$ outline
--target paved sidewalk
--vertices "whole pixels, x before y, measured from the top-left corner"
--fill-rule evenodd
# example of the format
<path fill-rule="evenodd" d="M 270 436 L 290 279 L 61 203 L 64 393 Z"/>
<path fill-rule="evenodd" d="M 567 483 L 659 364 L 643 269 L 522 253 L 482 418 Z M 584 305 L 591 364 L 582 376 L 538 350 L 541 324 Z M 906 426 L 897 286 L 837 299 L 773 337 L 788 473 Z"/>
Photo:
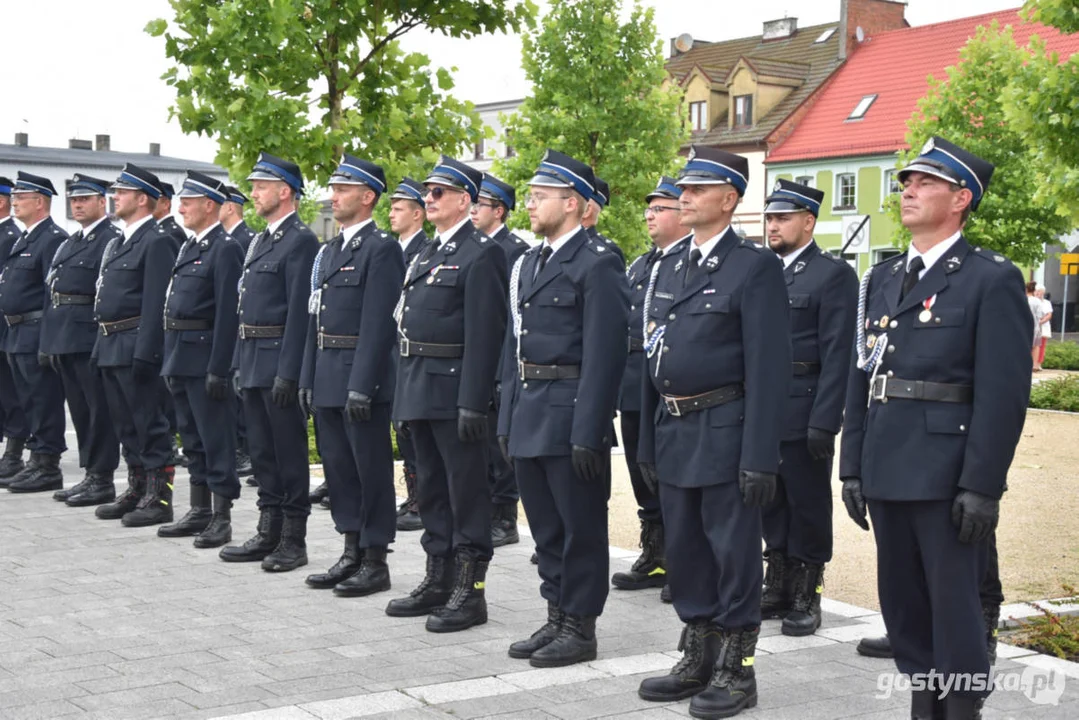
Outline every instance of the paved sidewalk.
<path fill-rule="evenodd" d="M 159 540 L 155 528 L 126 529 L 117 521 L 97 521 L 91 509 L 70 509 L 47 495 L 17 495 L 0 491 L 0 719 L 42 718 L 227 718 L 297 720 L 498 718 L 527 720 L 614 717 L 638 719 L 687 717 L 688 701 L 665 706 L 642 702 L 635 693 L 640 679 L 674 664 L 680 625 L 671 607 L 660 603 L 657 591 L 613 592 L 598 626 L 600 659 L 566 669 L 538 670 L 505 654 L 509 642 L 528 635 L 545 619 L 529 539 L 498 551 L 488 576 L 489 624 L 459 634 L 427 634 L 422 619 L 389 618 L 383 611 L 387 601 L 412 589 L 424 574 L 418 533 L 400 533 L 390 561 L 394 590 L 368 598 L 344 599 L 305 587 L 304 575 L 327 568 L 341 552 L 328 512 L 314 509 L 308 535 L 309 568 L 277 576 L 260 571 L 257 564 L 225 564 L 214 550 L 196 550 L 189 539 Z M 895 671 L 891 662 L 858 657 L 853 643 L 883 629 L 878 614 L 827 600 L 823 629 L 813 638 L 782 637 L 777 620 L 764 623 L 756 661 L 760 705 L 739 716 L 756 720 L 908 717 L 909 693 L 898 691 L 886 699 L 876 699 L 879 675 Z M 1019 691 L 994 693 L 984 718 L 1079 718 L 1079 679 L 1070 663 L 1061 665 L 1071 676 L 1059 705 L 1035 704 Z M 234 540 L 241 541 L 252 533 L 256 520 L 253 489 L 247 487 L 234 512 Z M 1017 674 L 1048 659 L 1028 655 L 999 662 L 996 671 Z M 177 473 L 177 517 L 185 511 L 188 497 L 187 473 Z M 614 549 L 611 571 L 629 567 L 633 554 Z M 63 463 L 70 484 L 79 479 L 71 450 Z M 1012 648 L 1002 648 L 1002 656 L 1024 655 Z"/>

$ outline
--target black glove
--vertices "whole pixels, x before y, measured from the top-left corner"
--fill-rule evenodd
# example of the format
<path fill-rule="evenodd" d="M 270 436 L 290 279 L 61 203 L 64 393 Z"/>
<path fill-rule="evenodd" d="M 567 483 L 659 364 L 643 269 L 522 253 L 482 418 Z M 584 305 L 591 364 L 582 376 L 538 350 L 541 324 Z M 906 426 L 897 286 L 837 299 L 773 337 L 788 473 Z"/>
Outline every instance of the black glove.
<path fill-rule="evenodd" d="M 807 440 L 808 450 L 811 457 L 816 460 L 831 459 L 834 455 L 835 433 L 816 428 L 808 427 Z"/>
<path fill-rule="evenodd" d="M 503 457 L 506 462 L 511 465 L 513 464 L 509 449 L 509 440 L 508 436 L 499 435 L 497 439 L 500 450 Z"/>
<path fill-rule="evenodd" d="M 776 490 L 777 478 L 775 474 L 741 470 L 739 474 L 739 487 L 742 494 L 744 504 L 748 507 L 764 507 L 772 503 Z"/>
<path fill-rule="evenodd" d="M 501 406 L 501 382 L 496 382 L 494 386 L 494 408 L 497 409 Z"/>
<path fill-rule="evenodd" d="M 47 368 L 52 368 L 52 364 L 50 355 L 39 350 L 37 354 L 37 360 L 40 367 Z"/>
<path fill-rule="evenodd" d="M 637 463 L 641 476 L 641 478 L 648 490 L 655 496 L 658 492 L 659 482 L 657 469 L 654 463 L 648 462 Z"/>
<path fill-rule="evenodd" d="M 273 403 L 280 408 L 287 408 L 297 401 L 297 382 L 279 377 L 275 377 L 271 390 L 271 398 Z"/>
<path fill-rule="evenodd" d="M 238 369 L 231 372 L 231 381 L 233 390 L 238 397 L 242 397 L 242 390 L 240 382 L 240 374 Z"/>
<path fill-rule="evenodd" d="M 224 377 L 218 376 L 208 372 L 205 379 L 205 390 L 207 395 L 211 400 L 220 402 L 225 400 L 230 389 L 229 384 L 229 380 Z"/>
<path fill-rule="evenodd" d="M 600 451 L 577 445 L 573 445 L 571 459 L 574 470 L 580 479 L 586 482 L 598 482 L 603 478 L 604 464 L 604 456 Z"/>
<path fill-rule="evenodd" d="M 174 385 L 172 376 L 164 376 L 163 379 L 167 390 L 172 394 L 174 394 Z"/>
<path fill-rule="evenodd" d="M 465 408 L 458 408 L 458 433 L 459 439 L 463 442 L 477 442 L 487 437 L 487 414 Z"/>
<path fill-rule="evenodd" d="M 958 540 L 963 543 L 978 543 L 984 541 L 995 529 L 999 519 L 999 500 L 968 490 L 960 490 L 953 503 L 952 510 L 952 522 L 959 530 Z"/>
<path fill-rule="evenodd" d="M 132 365 L 133 375 L 134 379 L 141 384 L 146 384 L 160 376 L 161 367 L 154 363 L 135 358 Z"/>
<path fill-rule="evenodd" d="M 408 423 L 404 421 L 401 421 L 395 424 L 395 426 L 399 437 L 410 438 L 410 429 Z"/>
<path fill-rule="evenodd" d="M 347 419 L 352 422 L 368 422 L 371 418 L 371 413 L 372 399 L 367 395 L 354 391 L 349 391 L 344 410 Z"/>
<path fill-rule="evenodd" d="M 864 530 L 869 531 L 867 516 L 866 502 L 862 493 L 862 483 L 860 478 L 850 477 L 843 479 L 842 498 L 848 514 L 851 519 Z"/>
<path fill-rule="evenodd" d="M 306 417 L 312 416 L 314 412 L 313 399 L 313 388 L 302 388 L 298 390 L 298 401 L 301 409 Z"/>

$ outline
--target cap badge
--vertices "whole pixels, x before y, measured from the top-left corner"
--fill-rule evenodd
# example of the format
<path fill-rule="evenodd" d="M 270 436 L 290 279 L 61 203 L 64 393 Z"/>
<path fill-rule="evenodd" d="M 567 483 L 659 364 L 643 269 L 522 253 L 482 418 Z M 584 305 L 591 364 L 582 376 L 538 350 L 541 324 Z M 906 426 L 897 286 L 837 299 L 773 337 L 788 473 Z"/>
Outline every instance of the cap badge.
<path fill-rule="evenodd" d="M 782 184 L 780 180 L 777 180 L 774 186 L 773 191 L 774 192 L 778 192 L 783 189 L 782 188 Z"/>
<path fill-rule="evenodd" d="M 931 136 L 926 142 L 923 146 L 921 151 L 921 155 L 927 155 L 935 149 L 935 141 Z"/>

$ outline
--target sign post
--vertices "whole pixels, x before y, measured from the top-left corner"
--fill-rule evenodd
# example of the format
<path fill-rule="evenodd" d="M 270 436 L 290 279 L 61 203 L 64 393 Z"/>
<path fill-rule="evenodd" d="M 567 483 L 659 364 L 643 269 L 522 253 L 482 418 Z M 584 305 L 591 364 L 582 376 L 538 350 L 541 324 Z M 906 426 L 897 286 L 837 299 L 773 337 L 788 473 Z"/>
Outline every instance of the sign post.
<path fill-rule="evenodd" d="M 1065 337 L 1067 320 L 1067 308 L 1069 281 L 1070 275 L 1079 275 L 1079 253 L 1063 253 L 1059 256 L 1060 262 L 1060 274 L 1065 277 L 1062 305 L 1061 330 L 1061 341 L 1064 341 Z"/>

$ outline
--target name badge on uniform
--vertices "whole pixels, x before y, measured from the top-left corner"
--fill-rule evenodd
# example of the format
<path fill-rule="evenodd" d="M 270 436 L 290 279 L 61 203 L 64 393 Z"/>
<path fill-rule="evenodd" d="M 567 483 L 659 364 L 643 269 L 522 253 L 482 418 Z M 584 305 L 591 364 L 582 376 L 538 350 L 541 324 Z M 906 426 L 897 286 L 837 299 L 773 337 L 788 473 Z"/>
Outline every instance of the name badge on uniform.
<path fill-rule="evenodd" d="M 322 289 L 311 291 L 308 304 L 308 311 L 310 315 L 317 315 L 321 304 L 321 295 Z"/>

